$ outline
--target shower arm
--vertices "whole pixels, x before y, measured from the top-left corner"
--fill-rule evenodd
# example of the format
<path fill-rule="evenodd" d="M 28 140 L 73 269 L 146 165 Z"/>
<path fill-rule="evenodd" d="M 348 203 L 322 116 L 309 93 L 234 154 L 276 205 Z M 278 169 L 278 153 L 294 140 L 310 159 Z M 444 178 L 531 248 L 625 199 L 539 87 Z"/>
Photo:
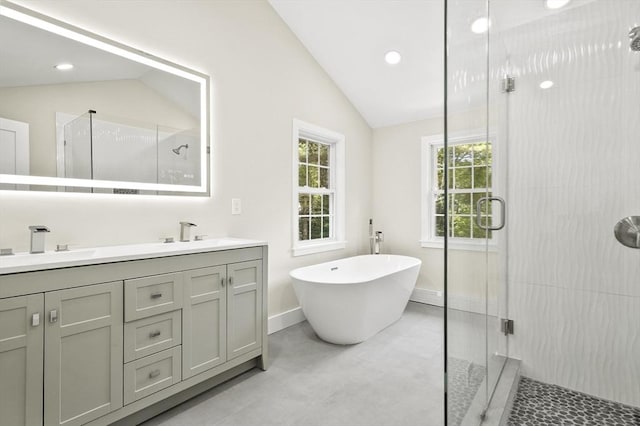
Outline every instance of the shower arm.
<path fill-rule="evenodd" d="M 179 155 L 182 148 L 188 149 L 189 147 L 189 145 L 187 144 L 183 144 L 175 148 L 171 151 L 177 155 Z"/>

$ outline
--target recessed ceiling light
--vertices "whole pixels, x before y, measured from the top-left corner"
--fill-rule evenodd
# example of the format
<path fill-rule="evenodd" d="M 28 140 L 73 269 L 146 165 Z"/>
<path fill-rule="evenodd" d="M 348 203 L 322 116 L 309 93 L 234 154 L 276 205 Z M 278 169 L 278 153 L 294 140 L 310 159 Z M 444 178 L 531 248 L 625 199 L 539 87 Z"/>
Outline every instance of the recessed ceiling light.
<path fill-rule="evenodd" d="M 472 23 L 471 28 L 472 32 L 476 33 L 477 34 L 481 34 L 487 32 L 490 26 L 490 21 L 487 17 L 482 17 L 477 19 Z"/>
<path fill-rule="evenodd" d="M 400 53 L 396 51 L 390 51 L 385 54 L 385 62 L 391 65 L 395 65 L 399 63 L 400 63 L 401 59 L 402 59 Z"/>
<path fill-rule="evenodd" d="M 69 63 L 62 63 L 54 66 L 55 69 L 62 71 L 70 70 L 74 68 L 74 65 Z"/>
<path fill-rule="evenodd" d="M 554 82 L 549 80 L 547 80 L 542 82 L 541 82 L 539 86 L 542 89 L 547 89 L 551 88 L 554 84 Z"/>
<path fill-rule="evenodd" d="M 549 9 L 559 9 L 565 6 L 570 3 L 571 0 L 545 0 L 545 7 Z"/>

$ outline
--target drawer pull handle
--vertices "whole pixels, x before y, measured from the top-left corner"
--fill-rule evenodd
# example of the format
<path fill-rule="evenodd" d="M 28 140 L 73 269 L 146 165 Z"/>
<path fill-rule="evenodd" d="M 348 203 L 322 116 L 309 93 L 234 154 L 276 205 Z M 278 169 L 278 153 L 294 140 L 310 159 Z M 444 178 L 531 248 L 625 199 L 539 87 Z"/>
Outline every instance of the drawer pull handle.
<path fill-rule="evenodd" d="M 162 297 L 162 293 L 160 292 L 153 292 L 155 293 L 151 293 L 150 297 L 152 298 L 150 299 L 154 299 L 161 298 Z"/>
<path fill-rule="evenodd" d="M 221 279 L 221 287 L 224 287 L 225 285 L 225 281 L 224 277 L 222 278 Z"/>
<path fill-rule="evenodd" d="M 155 331 L 153 331 L 149 333 L 149 337 L 152 338 L 153 338 L 157 337 L 161 335 L 161 331 L 157 330 Z"/>
<path fill-rule="evenodd" d="M 151 371 L 148 376 L 150 380 L 160 375 L 160 370 L 158 369 Z"/>

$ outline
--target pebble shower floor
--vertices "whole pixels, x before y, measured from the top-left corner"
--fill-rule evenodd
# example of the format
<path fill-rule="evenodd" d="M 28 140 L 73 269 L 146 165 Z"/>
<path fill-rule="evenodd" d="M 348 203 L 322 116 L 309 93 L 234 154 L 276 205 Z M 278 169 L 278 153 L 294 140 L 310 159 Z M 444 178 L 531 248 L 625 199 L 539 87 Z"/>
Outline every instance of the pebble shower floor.
<path fill-rule="evenodd" d="M 607 401 L 557 386 L 543 383 L 523 377 L 520 381 L 515 399 L 507 426 L 557 426 L 574 425 L 597 426 L 640 426 L 640 409 L 613 402 Z"/>

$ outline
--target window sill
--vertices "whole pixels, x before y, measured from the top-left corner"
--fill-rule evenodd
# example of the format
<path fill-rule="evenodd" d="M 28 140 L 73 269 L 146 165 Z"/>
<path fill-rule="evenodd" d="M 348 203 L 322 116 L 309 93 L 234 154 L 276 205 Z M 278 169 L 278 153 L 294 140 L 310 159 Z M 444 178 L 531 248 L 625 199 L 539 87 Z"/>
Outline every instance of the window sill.
<path fill-rule="evenodd" d="M 328 242 L 322 242 L 305 245 L 294 246 L 292 250 L 294 256 L 300 256 L 318 253 L 336 250 L 342 249 L 346 248 L 347 241 L 332 241 Z"/>
<path fill-rule="evenodd" d="M 448 249 L 454 250 L 471 251 L 475 251 L 482 252 L 488 249 L 489 252 L 497 252 L 498 250 L 497 244 L 494 242 L 489 242 L 488 247 L 486 242 L 471 242 L 449 241 L 448 244 Z M 444 249 L 444 240 L 420 240 L 421 247 L 426 248 L 435 248 Z"/>

